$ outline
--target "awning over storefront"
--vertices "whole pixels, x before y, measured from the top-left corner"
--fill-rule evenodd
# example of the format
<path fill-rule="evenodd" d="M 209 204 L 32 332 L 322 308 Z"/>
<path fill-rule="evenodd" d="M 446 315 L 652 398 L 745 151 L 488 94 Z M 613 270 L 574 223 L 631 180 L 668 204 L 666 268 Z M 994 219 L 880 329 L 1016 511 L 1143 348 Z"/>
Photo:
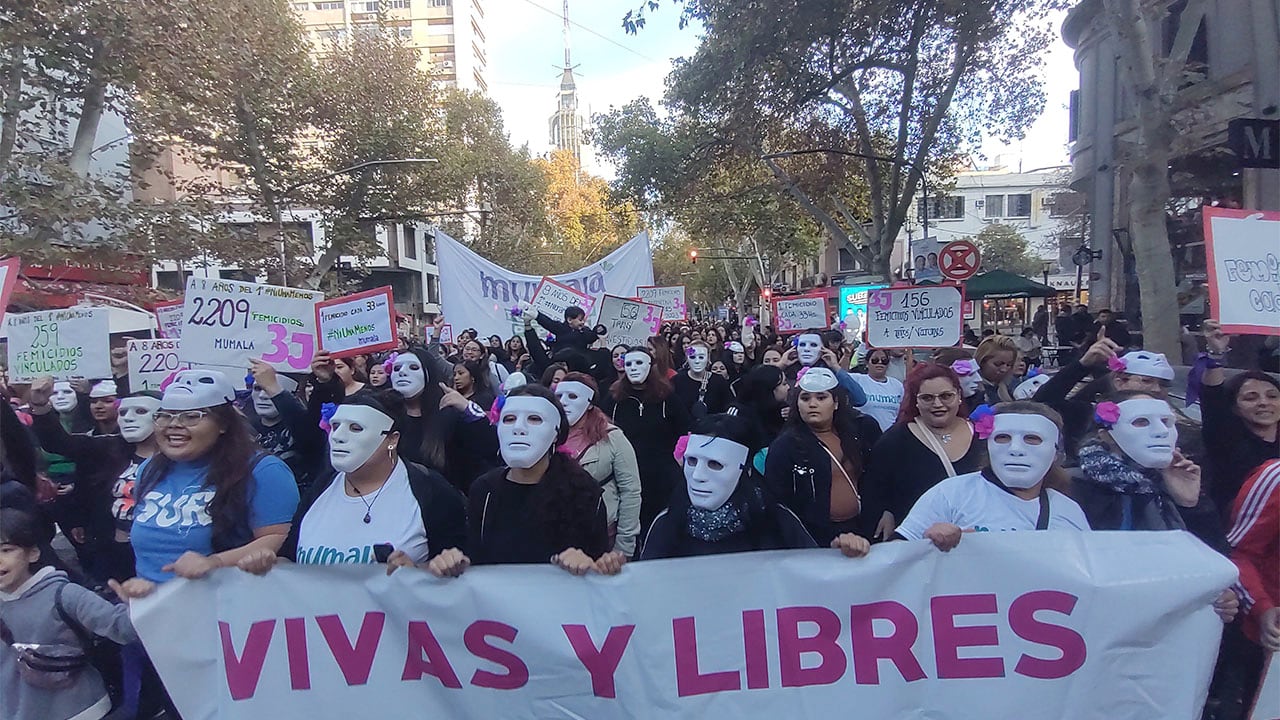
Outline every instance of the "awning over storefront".
<path fill-rule="evenodd" d="M 965 289 L 965 298 L 969 300 L 982 299 L 1006 299 L 1040 297 L 1056 297 L 1058 291 L 1049 286 L 1003 270 L 993 270 L 978 275 L 962 283 Z M 928 282 L 921 282 L 922 285 L 938 283 Z"/>

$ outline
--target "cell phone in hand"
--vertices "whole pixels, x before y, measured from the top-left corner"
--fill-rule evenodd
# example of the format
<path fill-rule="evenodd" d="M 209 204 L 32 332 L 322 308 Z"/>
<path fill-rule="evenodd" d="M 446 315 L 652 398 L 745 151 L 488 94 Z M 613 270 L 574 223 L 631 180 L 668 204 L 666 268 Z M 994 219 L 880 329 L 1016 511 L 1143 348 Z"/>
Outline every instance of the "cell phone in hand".
<path fill-rule="evenodd" d="M 376 561 L 379 563 L 386 563 L 389 557 L 394 551 L 393 545 L 388 543 L 373 544 L 373 549 Z"/>

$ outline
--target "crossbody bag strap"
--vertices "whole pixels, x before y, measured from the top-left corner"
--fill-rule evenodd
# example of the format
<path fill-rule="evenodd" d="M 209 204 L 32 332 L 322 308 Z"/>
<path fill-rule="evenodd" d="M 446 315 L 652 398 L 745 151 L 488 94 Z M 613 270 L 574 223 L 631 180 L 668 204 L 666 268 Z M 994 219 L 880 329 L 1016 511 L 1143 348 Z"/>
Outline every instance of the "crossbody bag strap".
<path fill-rule="evenodd" d="M 1042 487 L 1039 497 L 1039 513 L 1036 526 L 1036 530 L 1048 530 L 1050 515 L 1050 505 L 1048 489 Z"/>
<path fill-rule="evenodd" d="M 838 468 L 849 484 L 859 502 L 861 501 L 857 486 L 844 468 L 842 464 L 825 444 L 819 440 L 819 444 L 832 461 L 833 465 Z"/>
<path fill-rule="evenodd" d="M 919 441 L 935 453 L 942 463 L 948 477 L 955 477 L 957 474 L 953 465 L 940 441 L 933 433 L 924 428 L 916 421 L 912 421 L 908 426 L 911 431 Z"/>
<path fill-rule="evenodd" d="M 63 623 L 69 627 L 76 636 L 83 650 L 87 651 L 93 646 L 93 637 L 83 626 L 80 622 L 67 612 L 62 602 L 63 591 L 67 583 L 62 583 L 56 588 L 54 600 L 55 609 Z"/>

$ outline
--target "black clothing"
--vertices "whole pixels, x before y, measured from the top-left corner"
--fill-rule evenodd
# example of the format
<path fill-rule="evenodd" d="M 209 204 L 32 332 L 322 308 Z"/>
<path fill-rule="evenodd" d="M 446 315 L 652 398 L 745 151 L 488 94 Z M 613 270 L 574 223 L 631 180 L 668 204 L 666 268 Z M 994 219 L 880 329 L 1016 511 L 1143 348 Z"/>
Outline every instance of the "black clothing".
<path fill-rule="evenodd" d="M 424 465 L 438 471 L 460 492 L 466 493 L 475 478 L 498 465 L 498 447 L 496 431 L 485 417 L 451 408 L 424 408 L 424 416 L 406 416 L 401 432 L 400 453 L 406 460 Z M 484 413 L 489 408 L 481 408 Z"/>
<path fill-rule="evenodd" d="M 418 503 L 429 548 L 428 560 L 450 548 L 466 550 L 467 534 L 466 522 L 467 516 L 463 496 L 437 472 L 412 462 L 405 462 L 410 489 Z M 294 516 L 288 536 L 278 552 L 279 556 L 295 561 L 301 525 L 306 514 L 323 492 L 336 480 L 338 473 L 330 469 L 316 480 L 301 499 Z"/>
<path fill-rule="evenodd" d="M 673 455 L 676 443 L 690 429 L 690 420 L 682 404 L 674 394 L 665 400 L 647 403 L 632 394 L 620 401 L 615 401 L 612 392 L 605 392 L 600 408 L 609 416 L 612 423 L 621 429 L 635 450 L 641 482 L 641 533 L 645 532 L 656 516 L 666 507 L 674 489 L 684 483 L 683 474 Z M 628 382 L 624 377 L 617 382 Z"/>
<path fill-rule="evenodd" d="M 570 547 L 576 547 L 593 558 L 598 558 L 608 550 L 607 514 L 602 497 L 598 502 L 595 516 L 581 519 L 581 524 L 570 531 L 571 538 L 561 546 L 549 536 L 535 508 L 536 496 L 542 484 L 520 484 L 507 479 L 508 467 L 499 467 L 480 476 L 473 484 L 469 494 L 467 515 L 469 536 L 467 552 L 473 564 L 547 564 L 552 556 Z"/>
<path fill-rule="evenodd" d="M 1034 401 L 1044 403 L 1061 415 L 1064 423 L 1064 450 L 1069 457 L 1074 457 L 1080 441 L 1093 428 L 1094 396 L 1082 393 L 1068 399 L 1069 393 L 1095 369 L 1084 366 L 1077 360 L 1063 366 L 1043 385 L 1039 388 L 1033 397 Z"/>
<path fill-rule="evenodd" d="M 544 328 L 554 335 L 554 342 L 551 343 L 552 349 L 557 351 L 567 348 L 572 348 L 585 351 L 600 337 L 593 328 L 585 325 L 577 329 L 572 328 L 568 323 L 556 320 L 542 313 L 538 313 L 536 321 Z"/>
<path fill-rule="evenodd" d="M 726 412 L 732 399 L 729 382 L 725 378 L 710 372 L 706 380 L 701 381 L 691 378 L 687 369 L 677 372 L 674 381 L 674 394 L 679 399 L 688 415 L 693 419 L 700 418 L 708 414 L 714 414 Z"/>
<path fill-rule="evenodd" d="M 1265 441 L 1250 430 L 1234 412 L 1223 386 L 1206 386 L 1202 388 L 1200 403 L 1202 416 L 1201 428 L 1206 451 L 1210 482 L 1208 488 L 1208 493 L 1227 521 L 1236 497 L 1245 480 L 1265 461 L 1280 457 L 1280 443 Z"/>
<path fill-rule="evenodd" d="M 270 426 L 265 425 L 249 403 L 245 412 L 255 432 L 257 442 L 265 451 L 283 460 L 293 473 L 300 490 L 305 491 L 324 468 L 327 449 L 327 436 L 308 412 L 308 408 L 292 393 L 282 392 L 270 398 L 279 413 L 278 423 Z"/>
<path fill-rule="evenodd" d="M 774 503 L 767 508 L 768 522 L 761 527 L 752 527 L 714 542 L 691 536 L 685 529 L 684 518 L 672 514 L 672 510 L 664 510 L 654 521 L 646 537 L 640 556 L 641 560 L 688 557 L 763 550 L 806 549 L 819 547 L 800 520 L 784 506 Z"/>
<path fill-rule="evenodd" d="M 1176 505 L 1168 495 L 1134 494 L 1122 493 L 1092 480 L 1083 473 L 1078 473 L 1074 478 L 1068 495 L 1082 508 L 1092 530 L 1187 530 L 1215 550 L 1225 555 L 1230 554 L 1225 533 L 1215 505 L 1210 498 L 1202 496 L 1198 506 L 1189 508 Z"/>
<path fill-rule="evenodd" d="M 948 477 L 942 462 L 936 454 L 916 438 L 906 423 L 898 423 L 885 432 L 872 450 L 866 483 L 867 489 L 863 501 L 865 505 L 888 510 L 900 524 L 923 493 Z M 957 475 L 975 472 L 980 469 L 985 458 L 985 443 L 974 434 L 966 454 L 952 464 Z"/>

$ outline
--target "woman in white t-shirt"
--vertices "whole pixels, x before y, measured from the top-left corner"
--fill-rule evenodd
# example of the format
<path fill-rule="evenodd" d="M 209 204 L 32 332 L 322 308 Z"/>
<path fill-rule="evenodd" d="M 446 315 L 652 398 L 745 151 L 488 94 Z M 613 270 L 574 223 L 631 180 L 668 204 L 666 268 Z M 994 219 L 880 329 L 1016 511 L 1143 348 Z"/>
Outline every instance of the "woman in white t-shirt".
<path fill-rule="evenodd" d="M 858 408 L 861 412 L 874 418 L 883 430 L 887 430 L 896 422 L 904 391 L 904 386 L 901 380 L 888 376 L 888 370 L 891 359 L 890 351 L 886 349 L 876 349 L 869 352 L 866 359 L 867 374 L 853 373 L 852 377 L 863 390 L 867 397 L 867 402 Z"/>
<path fill-rule="evenodd" d="M 388 574 L 397 567 L 422 566 L 444 549 L 466 544 L 466 507 L 462 495 L 439 473 L 401 459 L 397 452 L 404 415 L 402 401 L 396 392 L 363 393 L 338 406 L 329 420 L 329 458 L 333 471 L 315 482 L 299 505 L 290 532 L 279 553 L 255 553 L 241 560 L 239 568 L 263 575 L 281 559 L 312 565 L 388 563 Z"/>
<path fill-rule="evenodd" d="M 1055 411 L 1037 402 L 1014 401 L 998 404 L 994 410 L 982 405 L 973 415 L 975 430 L 980 438 L 986 438 L 989 460 L 982 471 L 947 478 L 924 493 L 895 532 L 895 537 L 910 540 L 928 538 L 940 550 L 949 551 L 958 545 L 963 533 L 1041 530 L 1090 530 L 1089 524 L 1081 508 L 1068 496 L 1048 486 L 1065 484 L 1065 476 L 1056 462 L 1061 451 L 1062 419 Z"/>

